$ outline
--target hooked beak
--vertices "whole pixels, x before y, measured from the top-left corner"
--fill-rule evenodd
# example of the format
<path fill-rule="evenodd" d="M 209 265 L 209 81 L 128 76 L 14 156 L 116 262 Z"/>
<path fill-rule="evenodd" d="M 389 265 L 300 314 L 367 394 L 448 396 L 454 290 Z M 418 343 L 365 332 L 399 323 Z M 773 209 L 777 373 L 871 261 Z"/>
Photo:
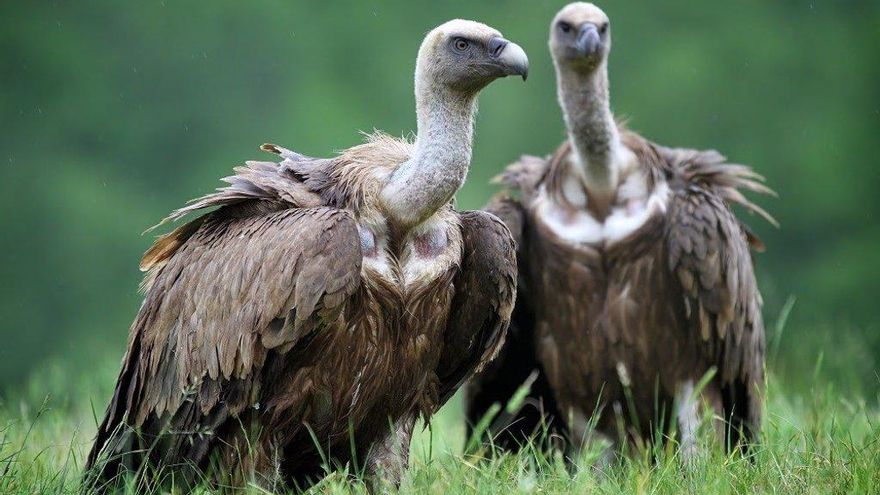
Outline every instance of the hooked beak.
<path fill-rule="evenodd" d="M 520 75 L 524 81 L 527 79 L 529 62 L 526 53 L 520 46 L 501 37 L 495 37 L 490 40 L 488 47 L 490 57 L 497 62 L 502 71 L 505 76 L 512 75 Z"/>
<path fill-rule="evenodd" d="M 596 25 L 592 23 L 585 23 L 579 30 L 577 39 L 575 43 L 575 47 L 582 56 L 587 57 L 594 55 L 598 52 L 601 46 L 601 39 Z"/>

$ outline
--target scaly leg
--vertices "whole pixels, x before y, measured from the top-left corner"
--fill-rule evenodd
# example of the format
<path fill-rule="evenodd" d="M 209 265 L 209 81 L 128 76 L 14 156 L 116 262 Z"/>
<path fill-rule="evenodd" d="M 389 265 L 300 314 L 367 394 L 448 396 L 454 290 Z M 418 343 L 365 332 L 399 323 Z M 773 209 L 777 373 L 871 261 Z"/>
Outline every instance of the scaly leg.
<path fill-rule="evenodd" d="M 722 445 L 724 441 L 724 427 L 722 418 L 722 404 L 720 395 L 716 387 L 710 383 L 699 394 L 695 393 L 693 380 L 687 380 L 680 384 L 676 392 L 676 404 L 677 410 L 676 417 L 678 426 L 681 455 L 686 464 L 694 464 L 701 452 L 698 442 L 698 434 L 707 408 L 713 412 L 712 425 L 718 438 Z"/>
<path fill-rule="evenodd" d="M 410 414 L 401 418 L 390 428 L 385 437 L 372 445 L 366 457 L 365 467 L 367 476 L 370 481 L 371 491 L 375 493 L 387 492 L 389 487 L 398 488 L 408 466 L 408 461 L 411 437 L 416 420 L 416 414 Z"/>

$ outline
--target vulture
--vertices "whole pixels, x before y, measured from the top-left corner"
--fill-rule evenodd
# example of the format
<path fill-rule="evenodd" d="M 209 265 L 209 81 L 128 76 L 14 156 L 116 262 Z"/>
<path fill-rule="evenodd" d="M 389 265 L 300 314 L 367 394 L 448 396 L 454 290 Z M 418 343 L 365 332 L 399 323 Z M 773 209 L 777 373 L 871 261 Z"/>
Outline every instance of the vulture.
<path fill-rule="evenodd" d="M 748 247 L 761 248 L 759 239 L 730 210 L 738 204 L 776 224 L 765 211 L 744 197 L 742 190 L 771 194 L 760 176 L 744 165 L 730 164 L 718 152 L 668 148 L 654 144 L 616 122 L 610 109 L 607 64 L 611 43 L 609 20 L 603 11 L 590 3 L 572 3 L 562 9 L 551 23 L 549 45 L 556 68 L 558 96 L 567 130 L 567 140 L 547 158 L 524 156 L 495 179 L 507 187 L 486 207 L 508 225 L 518 245 L 519 289 L 507 341 L 498 358 L 469 384 L 465 410 L 470 425 L 478 424 L 494 403 L 505 404 L 532 373 L 530 394 L 519 414 L 498 417 L 489 428 L 499 448 L 515 450 L 541 429 L 567 436 L 575 452 L 590 435 L 623 449 L 648 444 L 660 438 L 677 438 L 683 458 L 698 453 L 696 432 L 705 414 L 716 417 L 706 425 L 727 446 L 752 443 L 760 429 L 764 380 L 765 339 L 760 298 Z"/>
<path fill-rule="evenodd" d="M 159 238 L 142 258 L 144 301 L 133 323 L 115 389 L 87 461 L 87 482 L 97 489 L 113 486 L 124 471 L 145 483 L 163 484 L 162 477 L 184 487 L 207 481 L 218 486 L 306 487 L 331 468 L 344 465 L 382 483 L 398 483 L 406 467 L 410 436 L 417 418 L 428 418 L 475 372 L 496 354 L 504 338 L 516 292 L 515 246 L 507 226 L 488 212 L 455 210 L 451 199 L 463 183 L 470 164 L 477 95 L 491 81 L 509 75 L 527 76 L 528 62 L 525 52 L 490 26 L 471 21 L 452 20 L 428 32 L 419 50 L 415 70 L 417 133 L 413 142 L 378 133 L 331 159 L 312 158 L 272 144 L 261 148 L 278 156 L 277 162 L 251 161 L 224 180 L 229 184 L 169 214 L 168 221 L 199 211 L 205 213 Z"/>

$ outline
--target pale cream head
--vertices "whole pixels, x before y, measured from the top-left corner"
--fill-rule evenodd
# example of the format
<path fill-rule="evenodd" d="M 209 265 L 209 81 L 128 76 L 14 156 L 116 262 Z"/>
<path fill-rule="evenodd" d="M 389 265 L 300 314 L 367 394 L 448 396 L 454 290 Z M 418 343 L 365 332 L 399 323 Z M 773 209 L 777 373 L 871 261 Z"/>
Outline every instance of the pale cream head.
<path fill-rule="evenodd" d="M 497 78 L 512 75 L 521 75 L 525 80 L 528 70 L 528 59 L 521 47 L 503 38 L 500 32 L 484 24 L 472 21 L 456 19 L 447 22 L 435 28 L 427 34 L 419 50 L 416 69 L 416 87 L 437 83 L 467 93 L 475 93 Z"/>
<path fill-rule="evenodd" d="M 420 47 L 415 70 L 415 91 L 417 126 L 415 145 L 409 159 L 399 165 L 389 177 L 380 194 L 382 209 L 397 226 L 409 229 L 426 221 L 448 203 L 464 182 L 471 162 L 474 121 L 478 93 L 494 80 L 509 75 L 521 75 L 525 80 L 528 69 L 528 59 L 522 48 L 502 37 L 499 31 L 478 22 L 463 20 L 451 20 L 428 32 Z"/>
<path fill-rule="evenodd" d="M 593 4 L 584 2 L 576 2 L 567 5 L 557 13 L 551 24 L 549 43 L 551 53 L 556 64 L 567 66 L 579 71 L 589 71 L 593 70 L 606 60 L 611 48 L 610 22 L 608 16 L 599 8 Z"/>

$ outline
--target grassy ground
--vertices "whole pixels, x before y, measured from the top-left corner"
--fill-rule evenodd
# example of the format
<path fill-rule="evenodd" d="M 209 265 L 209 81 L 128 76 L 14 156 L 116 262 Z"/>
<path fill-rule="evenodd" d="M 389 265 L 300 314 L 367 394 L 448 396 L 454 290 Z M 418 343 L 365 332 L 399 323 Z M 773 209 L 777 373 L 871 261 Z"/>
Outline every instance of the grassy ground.
<path fill-rule="evenodd" d="M 672 446 L 656 453 L 654 462 L 647 453 L 602 469 L 586 467 L 571 474 L 561 456 L 546 456 L 533 452 L 481 461 L 477 455 L 462 455 L 464 431 L 460 416 L 461 403 L 456 399 L 436 417 L 431 429 L 422 430 L 412 444 L 412 466 L 401 488 L 402 493 L 738 493 L 877 493 L 880 489 L 880 414 L 876 398 L 869 401 L 840 394 L 824 384 L 805 394 L 788 394 L 778 382 L 770 381 L 762 445 L 753 451 L 751 460 L 738 455 L 724 456 L 715 449 L 685 469 Z M 114 375 L 115 362 L 79 375 L 59 367 L 46 370 L 26 388 L 0 402 L 0 493 L 77 493 L 81 462 L 95 430 L 95 409 L 100 415 L 105 403 L 91 404 L 90 396 L 104 400 Z M 364 484 L 351 482 L 344 474 L 335 473 L 313 489 L 314 493 L 365 493 Z M 598 451 L 590 449 L 577 462 L 583 466 L 593 466 Z"/>

